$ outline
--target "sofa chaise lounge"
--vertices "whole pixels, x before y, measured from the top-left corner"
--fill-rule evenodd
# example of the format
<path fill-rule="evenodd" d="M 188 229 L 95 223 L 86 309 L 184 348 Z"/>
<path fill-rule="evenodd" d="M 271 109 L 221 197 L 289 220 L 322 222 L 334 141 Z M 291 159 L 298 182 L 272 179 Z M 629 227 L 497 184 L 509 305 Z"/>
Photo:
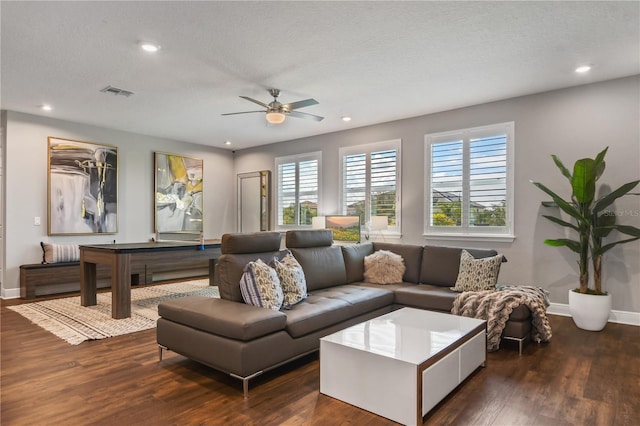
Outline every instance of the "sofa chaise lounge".
<path fill-rule="evenodd" d="M 285 253 L 281 248 L 281 235 L 277 232 L 263 232 L 248 234 L 226 234 L 222 237 L 221 252 L 214 274 L 214 284 L 219 287 L 220 299 L 190 296 L 162 303 L 158 309 L 157 337 L 160 361 L 165 348 L 242 380 L 244 395 L 248 396 L 249 380 L 271 369 L 318 350 L 320 338 L 339 330 L 403 307 L 412 307 L 449 313 L 457 293 L 449 290 L 456 282 L 462 248 L 409 245 L 377 242 L 344 246 L 333 244 L 331 230 L 287 231 L 286 245 L 303 269 L 308 293 L 306 298 L 290 308 L 277 311 L 244 303 L 239 285 L 246 263 L 260 259 L 266 262 Z M 402 256 L 406 268 L 402 283 L 381 285 L 363 282 L 365 257 L 378 250 L 388 250 Z M 531 313 L 527 306 L 521 305 L 513 310 L 504 329 L 503 338 L 519 340 L 520 346 L 531 330 Z M 467 249 L 476 258 L 497 255 L 495 250 Z"/>

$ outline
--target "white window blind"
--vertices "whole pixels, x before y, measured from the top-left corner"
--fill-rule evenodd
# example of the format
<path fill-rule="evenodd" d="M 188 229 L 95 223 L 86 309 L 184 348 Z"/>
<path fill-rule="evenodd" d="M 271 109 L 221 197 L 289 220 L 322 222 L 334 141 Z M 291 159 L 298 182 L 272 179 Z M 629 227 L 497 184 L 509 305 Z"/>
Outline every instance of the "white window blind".
<path fill-rule="evenodd" d="M 302 155 L 276 158 L 277 182 L 277 198 L 276 202 L 277 218 L 277 226 L 282 227 L 293 227 L 311 225 L 313 217 L 317 216 L 319 199 L 321 152 Z"/>
<path fill-rule="evenodd" d="M 365 225 L 370 223 L 372 216 L 387 216 L 388 224 L 388 232 L 400 232 L 400 140 L 394 140 L 350 147 L 340 148 L 342 180 L 341 191 L 341 214 L 360 216 L 361 224 Z"/>
<path fill-rule="evenodd" d="M 425 136 L 426 177 L 425 182 L 425 234 L 441 235 L 486 236 L 491 234 L 513 238 L 513 138 L 514 124 L 511 122 Z"/>

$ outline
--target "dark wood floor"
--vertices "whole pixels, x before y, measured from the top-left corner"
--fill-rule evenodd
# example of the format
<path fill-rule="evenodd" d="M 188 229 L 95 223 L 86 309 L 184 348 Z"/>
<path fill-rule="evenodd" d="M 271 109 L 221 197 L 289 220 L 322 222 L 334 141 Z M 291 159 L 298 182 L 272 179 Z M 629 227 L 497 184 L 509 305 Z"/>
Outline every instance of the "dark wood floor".
<path fill-rule="evenodd" d="M 164 362 L 158 362 L 155 329 L 73 346 L 34 325 L 5 307 L 17 301 L 3 301 L 0 311 L 1 330 L 0 421 L 1 425 L 281 425 L 388 425 L 392 422 L 319 393 L 319 362 L 316 354 L 264 375 L 251 382 L 250 400 L 244 401 L 240 382 L 174 353 L 166 353 Z M 487 367 L 478 370 L 425 418 L 426 425 L 640 425 L 640 328 L 609 323 L 603 332 L 588 332 L 577 329 L 570 318 L 550 316 L 554 334 L 551 344 L 528 344 L 520 358 L 515 346 L 506 341 L 499 351 L 488 355 Z"/>

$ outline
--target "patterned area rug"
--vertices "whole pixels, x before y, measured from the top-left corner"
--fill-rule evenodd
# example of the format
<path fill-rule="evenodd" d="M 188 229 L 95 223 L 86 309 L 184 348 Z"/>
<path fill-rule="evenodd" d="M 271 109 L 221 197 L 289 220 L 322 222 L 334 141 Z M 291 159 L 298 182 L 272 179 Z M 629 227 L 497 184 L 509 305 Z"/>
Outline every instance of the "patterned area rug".
<path fill-rule="evenodd" d="M 22 315 L 34 323 L 71 344 L 77 345 L 87 340 L 103 339 L 149 329 L 155 328 L 158 317 L 157 308 L 158 304 L 165 301 L 189 295 L 201 295 L 215 298 L 219 297 L 218 288 L 209 286 L 209 279 L 203 279 L 176 283 L 135 288 L 131 291 L 132 305 L 132 313 L 130 318 L 122 319 L 112 319 L 111 314 L 111 292 L 97 294 L 97 306 L 83 307 L 80 303 L 80 296 L 42 301 L 12 306 L 8 308 Z"/>

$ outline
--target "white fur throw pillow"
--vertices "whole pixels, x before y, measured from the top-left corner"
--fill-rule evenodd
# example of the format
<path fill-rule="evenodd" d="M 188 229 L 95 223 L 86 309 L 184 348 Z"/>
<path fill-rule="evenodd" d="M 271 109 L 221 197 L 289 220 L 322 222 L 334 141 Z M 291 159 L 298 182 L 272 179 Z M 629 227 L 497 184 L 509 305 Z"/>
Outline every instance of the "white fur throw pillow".
<path fill-rule="evenodd" d="M 402 256 L 390 251 L 380 250 L 364 258 L 364 281 L 377 284 L 388 284 L 399 283 L 403 281 L 403 276 L 406 269 Z"/>

